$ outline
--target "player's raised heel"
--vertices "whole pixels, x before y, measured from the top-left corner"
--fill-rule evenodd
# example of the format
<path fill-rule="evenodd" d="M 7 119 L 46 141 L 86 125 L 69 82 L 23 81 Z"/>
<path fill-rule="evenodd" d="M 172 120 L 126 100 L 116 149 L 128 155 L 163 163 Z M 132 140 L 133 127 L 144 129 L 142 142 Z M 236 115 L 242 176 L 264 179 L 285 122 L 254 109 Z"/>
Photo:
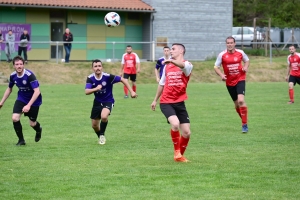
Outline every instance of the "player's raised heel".
<path fill-rule="evenodd" d="M 242 127 L 242 133 L 247 133 L 248 132 L 248 128 L 247 124 L 244 124 Z"/>
<path fill-rule="evenodd" d="M 42 127 L 40 127 L 40 132 L 36 132 L 35 141 L 36 142 L 40 141 L 42 132 Z"/>

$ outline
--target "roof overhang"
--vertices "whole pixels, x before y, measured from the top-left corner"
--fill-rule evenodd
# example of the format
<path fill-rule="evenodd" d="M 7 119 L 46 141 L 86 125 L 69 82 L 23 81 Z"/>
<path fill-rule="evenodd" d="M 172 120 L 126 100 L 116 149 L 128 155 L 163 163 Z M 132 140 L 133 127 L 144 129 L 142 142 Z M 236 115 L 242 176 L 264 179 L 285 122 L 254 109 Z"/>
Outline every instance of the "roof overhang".
<path fill-rule="evenodd" d="M 41 5 L 23 4 L 9 4 L 11 3 L 3 4 L 4 3 L 0 4 L 0 7 L 10 7 L 15 8 L 19 7 L 26 8 L 43 8 L 62 9 L 67 9 L 78 10 L 82 10 L 101 11 L 109 11 L 128 12 L 137 12 L 148 13 L 152 13 L 157 12 L 153 9 L 154 10 L 146 9 L 132 9 L 113 7 L 94 7 L 70 6 L 61 6 Z"/>

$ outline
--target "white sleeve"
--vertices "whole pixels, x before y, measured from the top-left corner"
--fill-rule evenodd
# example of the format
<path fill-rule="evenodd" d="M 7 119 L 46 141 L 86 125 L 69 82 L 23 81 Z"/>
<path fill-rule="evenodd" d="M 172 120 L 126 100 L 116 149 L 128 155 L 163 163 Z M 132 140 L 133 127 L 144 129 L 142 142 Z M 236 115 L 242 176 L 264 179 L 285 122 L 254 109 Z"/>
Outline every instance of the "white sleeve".
<path fill-rule="evenodd" d="M 134 55 L 135 53 L 136 63 L 140 63 L 140 61 L 139 57 L 135 52 Z"/>
<path fill-rule="evenodd" d="M 242 51 L 243 59 L 244 62 L 250 61 L 249 60 L 248 56 L 243 52 L 245 51 Z"/>
<path fill-rule="evenodd" d="M 287 58 L 287 62 L 289 66 L 290 64 L 289 59 L 289 55 Z"/>
<path fill-rule="evenodd" d="M 224 55 L 220 53 L 217 58 L 214 66 L 219 67 L 219 69 L 222 63 L 222 55 Z"/>
<path fill-rule="evenodd" d="M 190 62 L 186 61 L 184 61 L 184 65 L 185 65 L 183 69 L 182 70 L 186 76 L 189 76 L 190 75 L 193 68 L 193 66 Z"/>
<path fill-rule="evenodd" d="M 125 62 L 124 58 L 125 54 L 123 54 L 121 62 L 121 64 L 125 64 Z"/>
<path fill-rule="evenodd" d="M 159 86 L 160 85 L 164 86 L 165 84 L 166 76 L 165 71 L 165 67 L 164 67 L 161 78 L 159 82 Z"/>

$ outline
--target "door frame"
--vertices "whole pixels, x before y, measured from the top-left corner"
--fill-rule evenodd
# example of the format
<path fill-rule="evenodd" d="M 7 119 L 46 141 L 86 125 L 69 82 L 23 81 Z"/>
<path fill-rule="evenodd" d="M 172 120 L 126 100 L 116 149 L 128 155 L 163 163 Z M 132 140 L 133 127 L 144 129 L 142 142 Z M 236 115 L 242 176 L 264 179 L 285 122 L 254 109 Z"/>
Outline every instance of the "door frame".
<path fill-rule="evenodd" d="M 51 19 L 50 17 L 50 41 L 51 41 L 52 23 L 62 23 L 63 27 L 62 25 L 62 31 L 61 35 L 62 37 L 66 26 L 65 19 L 63 18 L 59 18 Z M 49 54 L 50 60 L 52 60 L 53 61 L 57 59 L 55 58 L 51 58 L 51 48 L 52 46 L 56 46 L 56 44 L 55 43 L 51 43 L 50 46 L 50 56 Z M 64 50 L 62 47 L 62 59 L 64 56 Z M 63 46 L 62 44 L 60 45 L 58 46 L 60 46 L 64 47 Z M 63 39 L 59 40 L 62 41 L 62 40 Z"/>

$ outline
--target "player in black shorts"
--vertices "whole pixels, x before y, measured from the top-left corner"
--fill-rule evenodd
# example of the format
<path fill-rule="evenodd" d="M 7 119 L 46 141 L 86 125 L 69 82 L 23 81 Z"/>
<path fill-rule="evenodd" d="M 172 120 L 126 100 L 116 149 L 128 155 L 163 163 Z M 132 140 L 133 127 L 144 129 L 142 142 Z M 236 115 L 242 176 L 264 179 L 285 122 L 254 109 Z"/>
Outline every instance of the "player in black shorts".
<path fill-rule="evenodd" d="M 92 63 L 92 68 L 94 72 L 87 77 L 85 89 L 85 94 L 87 95 L 94 94 L 95 97 L 90 117 L 92 121 L 92 127 L 97 135 L 99 139 L 99 144 L 103 146 L 106 142 L 106 139 L 104 135 L 108 122 L 108 117 L 112 110 L 115 101 L 113 97 L 113 84 L 121 82 L 129 89 L 132 98 L 137 97 L 137 94 L 131 89 L 129 84 L 124 78 L 103 72 L 103 67 L 101 61 L 96 59 Z"/>
<path fill-rule="evenodd" d="M 13 113 L 12 118 L 15 131 L 19 139 L 16 145 L 26 145 L 22 130 L 22 126 L 20 120 L 22 114 L 29 117 L 30 126 L 36 131 L 35 142 L 38 142 L 41 138 L 42 128 L 37 120 L 40 105 L 42 104 L 42 98 L 41 93 L 39 89 L 39 83 L 35 76 L 33 72 L 29 70 L 24 68 L 24 59 L 20 56 L 16 56 L 13 60 L 13 65 L 15 70 L 10 76 L 8 87 L 6 90 L 0 103 L 0 109 L 4 104 L 4 103 L 11 93 L 14 85 L 16 85 L 19 89 L 18 96 L 13 108 Z"/>
<path fill-rule="evenodd" d="M 300 53 L 296 52 L 296 49 L 294 45 L 291 45 L 289 48 L 290 54 L 287 59 L 288 63 L 287 68 L 287 72 L 286 81 L 288 82 L 289 90 L 289 95 L 290 99 L 288 102 L 288 104 L 293 104 L 294 102 L 294 87 L 296 84 L 297 82 L 300 86 Z"/>

